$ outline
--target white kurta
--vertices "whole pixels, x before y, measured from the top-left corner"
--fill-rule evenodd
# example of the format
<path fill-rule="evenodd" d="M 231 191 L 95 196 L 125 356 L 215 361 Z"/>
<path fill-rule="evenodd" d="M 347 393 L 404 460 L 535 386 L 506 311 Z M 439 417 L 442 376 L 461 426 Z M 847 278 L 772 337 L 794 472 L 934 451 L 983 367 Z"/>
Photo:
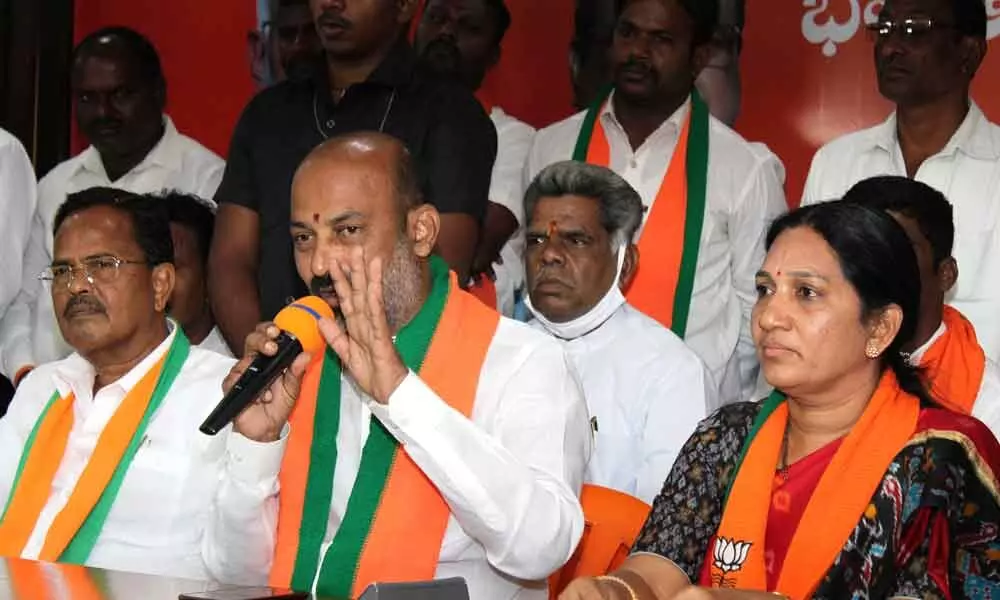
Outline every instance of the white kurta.
<path fill-rule="evenodd" d="M 200 433 L 197 428 L 222 397 L 222 382 L 235 361 L 192 346 L 186 362 L 153 417 L 86 565 L 95 567 L 193 579 L 207 579 L 201 555 L 202 539 L 225 460 L 227 430 L 214 438 Z M 95 373 L 93 366 L 78 354 L 35 368 L 21 383 L 6 414 L 0 422 L 0 502 L 7 503 L 23 446 L 55 390 L 62 396 L 74 393 L 74 423 L 49 498 L 21 556 L 36 559 L 51 525 L 66 503 L 96 447 L 101 434 L 127 394 L 169 349 L 174 337 L 173 331 L 157 348 L 118 381 L 93 393 Z"/>
<path fill-rule="evenodd" d="M 63 339 L 56 320 L 49 287 L 38 280 L 38 276 L 53 260 L 54 216 L 69 194 L 93 187 L 115 187 L 139 194 L 175 190 L 211 199 L 221 180 L 224 167 L 223 160 L 194 140 L 179 133 L 170 118 L 165 116 L 164 136 L 139 165 L 114 182 L 109 180 L 97 150 L 91 146 L 78 155 L 58 165 L 38 183 L 38 205 L 33 217 L 29 239 L 25 253 L 21 290 L 0 323 L 0 355 L 2 359 L 2 373 L 12 380 L 19 369 L 57 360 L 67 356 L 73 351 Z"/>
<path fill-rule="evenodd" d="M 706 209 L 685 341 L 704 361 L 720 391 L 717 397 L 719 405 L 751 398 L 759 369 L 750 329 L 750 313 L 756 300 L 755 275 L 763 261 L 766 230 L 772 220 L 787 210 L 783 193 L 784 170 L 779 160 L 763 145 L 750 143 L 712 116 L 709 131 L 709 155 Z M 650 213 L 678 140 L 681 127 L 690 109 L 689 100 L 670 117 L 634 152 L 631 147 L 627 135 L 615 116 L 610 101 L 599 117 L 607 135 L 611 155 L 610 168 L 620 175 L 638 191 L 646 208 L 643 224 Z M 544 167 L 559 161 L 571 159 L 585 114 L 581 112 L 538 132 L 527 161 L 525 177 L 528 182 Z"/>
<path fill-rule="evenodd" d="M 327 548 L 341 522 L 358 471 L 371 417 L 379 418 L 444 496 L 452 512 L 439 557 L 437 577 L 465 577 L 472 599 L 547 598 L 544 578 L 569 559 L 583 531 L 583 514 L 577 498 L 592 445 L 585 402 L 565 354 L 556 342 L 523 324 L 501 318 L 481 372 L 471 421 L 452 409 L 412 372 L 383 406 L 362 395 L 348 377 L 342 380 L 342 396 L 331 512 L 323 547 Z M 279 496 L 277 478 L 287 436 L 274 444 L 257 444 L 235 433 L 230 438 L 228 464 L 205 545 L 206 561 L 216 578 L 225 582 L 266 580 L 273 555 Z"/>
<path fill-rule="evenodd" d="M 34 171 L 31 162 L 19 140 L 5 130 L 0 129 L 0 317 L 2 317 L 21 289 L 23 274 L 23 257 L 27 242 L 31 220 L 36 208 L 36 184 Z"/>
<path fill-rule="evenodd" d="M 522 287 L 524 279 L 523 257 L 525 221 L 522 184 L 523 168 L 536 131 L 530 126 L 507 114 L 498 107 L 493 107 L 490 116 L 497 130 L 497 155 L 492 173 L 490 188 L 490 201 L 504 206 L 516 217 L 519 228 L 501 250 L 501 263 L 494 263 L 493 268 L 496 275 L 496 285 L 498 300 L 497 308 L 504 316 L 513 317 L 516 291 Z"/>
<path fill-rule="evenodd" d="M 942 192 L 954 207 L 955 235 L 954 255 L 959 265 L 959 281 L 945 300 L 964 314 L 974 325 L 981 345 L 990 358 L 1000 361 L 1000 223 L 1000 126 L 990 123 L 976 104 L 972 103 L 965 120 L 940 152 L 924 161 L 913 178 Z M 894 113 L 883 124 L 843 136 L 822 147 L 814 156 L 801 204 L 806 205 L 839 198 L 858 181 L 878 175 L 907 175 L 896 132 L 896 119 Z"/>
<path fill-rule="evenodd" d="M 713 404 L 716 390 L 700 358 L 672 332 L 627 304 L 622 304 L 604 324 L 586 335 L 570 340 L 561 340 L 582 382 L 584 393 L 596 432 L 595 450 L 587 469 L 587 482 L 615 489 L 634 496 L 650 504 L 660 491 L 678 453 Z M 530 324 L 544 332 L 537 320 Z"/>

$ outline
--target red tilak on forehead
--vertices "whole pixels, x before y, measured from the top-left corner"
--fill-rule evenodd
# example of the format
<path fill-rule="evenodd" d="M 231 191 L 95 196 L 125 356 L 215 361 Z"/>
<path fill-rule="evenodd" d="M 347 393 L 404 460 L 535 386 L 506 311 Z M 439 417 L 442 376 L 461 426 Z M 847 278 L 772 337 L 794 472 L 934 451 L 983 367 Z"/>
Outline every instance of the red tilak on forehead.
<path fill-rule="evenodd" d="M 315 224 L 318 224 L 320 219 L 320 215 L 317 213 L 313 213 L 312 217 Z"/>
<path fill-rule="evenodd" d="M 550 221 L 550 222 L 547 229 L 547 236 L 551 237 L 556 233 L 557 229 L 557 225 L 555 221 Z"/>

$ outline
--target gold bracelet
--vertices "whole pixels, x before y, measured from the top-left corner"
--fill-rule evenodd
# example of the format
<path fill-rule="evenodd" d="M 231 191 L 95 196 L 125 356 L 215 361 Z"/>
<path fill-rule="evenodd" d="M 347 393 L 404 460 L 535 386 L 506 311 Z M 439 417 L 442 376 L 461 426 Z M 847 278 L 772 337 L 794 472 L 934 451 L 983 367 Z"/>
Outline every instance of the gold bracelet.
<path fill-rule="evenodd" d="M 596 581 L 606 581 L 615 583 L 625 588 L 629 596 L 629 600 L 638 600 L 638 597 L 633 587 L 624 580 L 618 577 L 611 575 L 596 576 Z"/>

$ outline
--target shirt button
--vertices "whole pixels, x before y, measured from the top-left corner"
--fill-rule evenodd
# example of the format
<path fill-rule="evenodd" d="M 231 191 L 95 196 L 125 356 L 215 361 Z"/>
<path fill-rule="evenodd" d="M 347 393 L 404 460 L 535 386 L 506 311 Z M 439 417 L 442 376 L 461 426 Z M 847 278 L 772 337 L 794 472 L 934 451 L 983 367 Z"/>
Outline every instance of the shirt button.
<path fill-rule="evenodd" d="M 326 121 L 326 127 L 329 129 L 333 129 L 335 126 L 335 120 L 331 119 L 330 119 Z"/>
<path fill-rule="evenodd" d="M 631 169 L 636 169 L 637 167 L 637 162 L 634 158 L 630 160 L 629 165 Z"/>

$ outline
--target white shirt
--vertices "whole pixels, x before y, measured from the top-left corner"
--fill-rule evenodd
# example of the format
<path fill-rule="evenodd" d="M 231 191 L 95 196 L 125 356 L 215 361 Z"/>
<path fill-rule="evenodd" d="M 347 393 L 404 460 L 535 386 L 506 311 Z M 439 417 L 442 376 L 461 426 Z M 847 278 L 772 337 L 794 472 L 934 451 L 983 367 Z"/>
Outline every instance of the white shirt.
<path fill-rule="evenodd" d="M 980 389 L 970 414 L 986 424 L 994 435 L 1000 437 L 1000 369 L 994 361 L 987 357 Z M 921 346 L 910 354 L 910 363 L 916 365 L 920 364 L 926 352 L 948 329 L 943 321 L 932 336 Z"/>
<path fill-rule="evenodd" d="M 716 389 L 701 360 L 671 331 L 626 303 L 619 307 L 605 323 L 586 335 L 570 340 L 561 340 L 580 378 L 596 435 L 595 451 L 588 466 L 586 481 L 632 495 L 650 504 L 660 491 L 679 451 L 715 402 Z M 529 323 L 538 330 L 546 331 L 536 319 Z"/>
<path fill-rule="evenodd" d="M 218 327 L 213 327 L 209 334 L 202 341 L 197 347 L 203 350 L 210 351 L 226 357 L 233 357 L 233 354 L 223 337 Z"/>
<path fill-rule="evenodd" d="M 452 511 L 435 573 L 438 578 L 460 576 L 467 580 L 471 599 L 547 598 L 545 578 L 570 558 L 582 533 L 583 517 L 578 497 L 592 445 L 585 402 L 567 358 L 556 342 L 524 325 L 504 318 L 500 322 L 482 367 L 471 421 L 452 409 L 412 372 L 383 406 L 362 395 L 349 378 L 342 378 L 342 397 L 330 520 L 324 539 L 324 553 L 338 528 L 357 473 L 372 414 L 387 427 L 445 498 Z M 272 444 L 257 444 L 233 433 L 229 443 L 229 460 L 206 545 L 206 562 L 218 581 L 264 581 L 273 557 L 277 512 L 277 477 L 287 438 Z"/>
<path fill-rule="evenodd" d="M 524 247 L 524 213 L 522 183 L 523 168 L 535 134 L 535 129 L 509 115 L 498 107 L 494 107 L 490 115 L 497 132 L 497 155 L 491 176 L 490 201 L 504 206 L 517 218 L 518 228 L 501 250 L 501 262 L 493 264 L 498 300 L 497 308 L 505 316 L 512 317 L 514 313 L 515 293 L 524 283 L 523 255 Z"/>
<path fill-rule="evenodd" d="M 165 129 L 163 137 L 139 165 L 114 182 L 109 180 L 97 150 L 92 145 L 77 156 L 58 165 L 40 181 L 38 189 L 38 206 L 33 218 L 28 246 L 25 253 L 21 292 L 0 324 L 0 353 L 2 357 L 1 372 L 12 380 L 20 368 L 61 359 L 73 351 L 63 339 L 56 320 L 48 286 L 38 280 L 38 275 L 52 262 L 55 215 L 69 194 L 98 186 L 118 188 L 141 194 L 173 189 L 211 199 L 221 180 L 224 167 L 222 159 L 192 139 L 179 133 L 170 118 L 164 116 Z"/>
<path fill-rule="evenodd" d="M 750 330 L 750 313 L 756 300 L 755 275 L 763 261 L 766 230 L 772 220 L 787 210 L 783 193 L 784 170 L 779 160 L 763 145 L 749 143 L 714 117 L 710 117 L 708 180 L 705 217 L 685 341 L 703 360 L 720 390 L 718 400 L 720 405 L 751 398 L 756 381 L 758 364 Z M 611 167 L 638 191 L 647 209 L 643 217 L 643 224 L 650 213 L 690 108 L 690 99 L 633 151 L 624 130 L 615 116 L 609 100 L 599 117 L 610 145 Z M 581 112 L 537 133 L 526 167 L 526 180 L 530 181 L 541 169 L 555 162 L 571 159 L 585 114 Z"/>
<path fill-rule="evenodd" d="M 207 578 L 201 557 L 202 538 L 223 466 L 227 434 L 211 437 L 200 433 L 197 428 L 222 396 L 221 383 L 235 361 L 192 347 L 186 361 L 148 426 L 142 445 L 135 456 L 86 566 L 197 579 Z M 92 365 L 76 352 L 63 360 L 39 366 L 25 377 L 0 423 L 0 500 L 7 503 L 24 444 L 55 390 L 62 396 L 74 393 L 74 421 L 63 457 L 54 479 L 51 494 L 22 553 L 23 558 L 36 559 L 51 525 L 67 501 L 95 449 L 99 437 L 127 394 L 169 349 L 175 335 L 174 331 L 151 353 L 119 380 L 93 393 L 95 371 Z"/>
<path fill-rule="evenodd" d="M 31 162 L 19 140 L 5 130 L 0 129 L 0 259 L 0 318 L 6 312 L 7 308 L 17 295 L 22 286 L 22 260 L 27 242 L 31 220 L 36 208 L 36 184 L 34 171 Z"/>
<path fill-rule="evenodd" d="M 989 122 L 976 104 L 972 103 L 964 121 L 941 151 L 924 161 L 913 178 L 942 192 L 954 207 L 955 235 L 954 256 L 959 264 L 959 279 L 946 301 L 964 314 L 974 325 L 981 345 L 990 358 L 1000 361 L 1000 219 L 1000 127 Z M 801 204 L 806 205 L 839 198 L 855 183 L 876 175 L 906 175 L 906 168 L 897 139 L 895 113 L 882 124 L 843 136 L 822 147 L 814 156 Z"/>

